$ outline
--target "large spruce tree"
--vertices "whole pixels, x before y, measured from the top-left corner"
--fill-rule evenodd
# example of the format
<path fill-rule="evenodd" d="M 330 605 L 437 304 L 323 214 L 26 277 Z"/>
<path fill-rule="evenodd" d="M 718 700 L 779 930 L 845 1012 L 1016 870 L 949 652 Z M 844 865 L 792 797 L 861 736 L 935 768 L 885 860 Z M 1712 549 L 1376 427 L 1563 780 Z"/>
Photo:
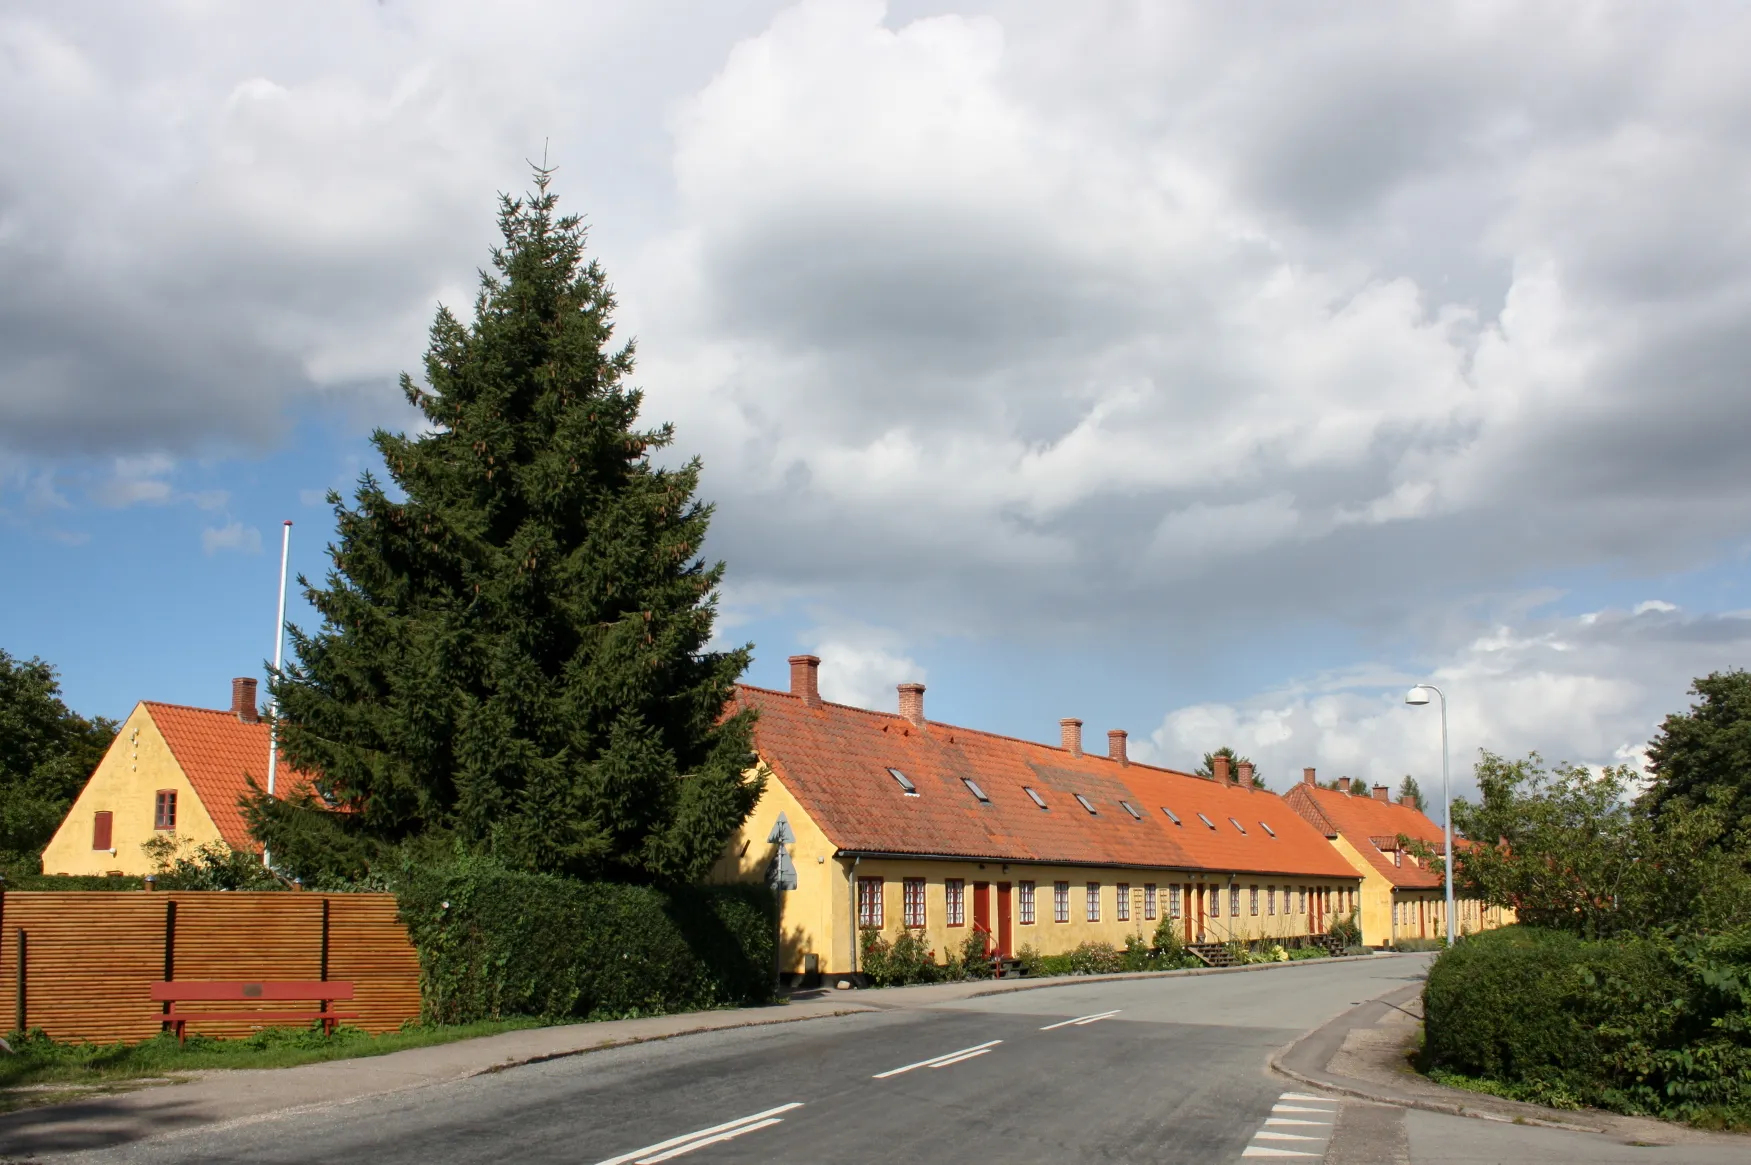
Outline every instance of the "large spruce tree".
<path fill-rule="evenodd" d="M 429 838 L 522 868 L 588 877 L 675 883 L 701 878 L 760 793 L 743 775 L 752 762 L 750 713 L 724 714 L 750 650 L 707 651 L 723 567 L 699 559 L 712 508 L 695 499 L 700 464 L 658 469 L 649 456 L 672 441 L 672 427 L 638 428 L 641 392 L 626 386 L 633 345 L 612 346 L 613 293 L 598 263 L 584 260 L 585 231 L 575 216 L 557 217 L 547 170 L 538 170 L 531 196 L 501 201 L 502 247 L 494 249 L 469 326 L 441 307 L 431 331 L 423 388 L 404 374 L 402 389 L 430 426 L 417 438 L 379 430 L 373 437 L 399 495 L 365 474 L 350 509 L 332 494 L 339 530 L 325 589 L 299 580 L 325 622 L 315 635 L 291 630 L 295 660 L 273 684 L 285 757 L 316 778 L 320 796 L 274 802 L 257 793 L 246 806 L 253 830 L 286 871 L 317 878 L 353 876 L 395 844 Z"/>

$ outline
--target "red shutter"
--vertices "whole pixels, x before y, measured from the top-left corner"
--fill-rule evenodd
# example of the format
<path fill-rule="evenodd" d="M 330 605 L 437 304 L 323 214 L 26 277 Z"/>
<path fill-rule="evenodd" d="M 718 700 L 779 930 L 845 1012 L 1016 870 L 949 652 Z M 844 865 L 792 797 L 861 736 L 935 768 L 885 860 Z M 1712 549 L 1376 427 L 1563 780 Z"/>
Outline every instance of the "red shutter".
<path fill-rule="evenodd" d="M 94 814 L 93 835 L 92 849 L 106 851 L 112 848 L 112 830 L 113 814 L 109 811 L 99 811 Z"/>

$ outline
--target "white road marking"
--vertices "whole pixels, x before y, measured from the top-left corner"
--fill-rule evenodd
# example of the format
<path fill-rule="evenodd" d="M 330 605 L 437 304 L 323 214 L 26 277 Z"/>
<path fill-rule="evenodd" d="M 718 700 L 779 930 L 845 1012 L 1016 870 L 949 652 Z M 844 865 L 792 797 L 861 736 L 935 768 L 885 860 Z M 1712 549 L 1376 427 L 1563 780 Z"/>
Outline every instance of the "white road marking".
<path fill-rule="evenodd" d="M 1299 1134 L 1281 1132 L 1262 1129 L 1254 1135 L 1254 1140 L 1265 1140 L 1311 1142 L 1321 1142 L 1323 1138 Z"/>
<path fill-rule="evenodd" d="M 1265 1125 L 1315 1126 L 1320 1127 L 1327 1127 L 1332 1123 L 1328 1121 L 1317 1121 L 1299 1118 L 1275 1117 L 1268 1117 Z"/>
<path fill-rule="evenodd" d="M 1265 1146 L 1249 1145 L 1242 1153 L 1243 1158 L 1271 1157 L 1306 1158 L 1322 1157 L 1324 1153 L 1316 1153 L 1298 1150 L 1279 1149 Z"/>
<path fill-rule="evenodd" d="M 930 1065 L 931 1068 L 936 1069 L 960 1063 L 989 1053 L 991 1048 L 985 1048 L 965 1053 L 946 1060 L 940 1060 Z"/>
<path fill-rule="evenodd" d="M 958 1050 L 874 1075 L 872 1079 L 883 1079 L 907 1072 L 918 1068 L 939 1066 L 943 1061 L 952 1061 L 969 1053 L 975 1053 L 990 1049 L 1003 1042 L 1002 1040 L 994 1040 L 986 1043 Z M 613 1165 L 605 1162 L 601 1165 Z"/>
<path fill-rule="evenodd" d="M 1332 1103 L 1331 1098 L 1300 1093 L 1290 1092 L 1281 1095 L 1280 1100 L 1326 1103 Z"/>
<path fill-rule="evenodd" d="M 678 1147 L 656 1155 L 637 1159 L 636 1165 L 654 1165 L 685 1154 L 714 1143 L 724 1142 L 750 1132 L 781 1123 L 782 1118 L 770 1118 L 765 1120 L 693 1141 Z"/>
<path fill-rule="evenodd" d="M 1338 1103 L 1329 1098 L 1300 1093 L 1285 1093 L 1280 1095 L 1249 1144 L 1240 1155 L 1244 1158 L 1294 1158 L 1321 1159 L 1327 1151 L 1338 1111 Z M 1285 1131 L 1285 1126 L 1296 1131 Z"/>
<path fill-rule="evenodd" d="M 802 1107 L 802 1102 L 792 1102 L 765 1111 L 683 1135 L 599 1162 L 597 1165 L 626 1165 L 630 1162 L 663 1161 L 700 1146 L 778 1123 L 777 1115 Z"/>
<path fill-rule="evenodd" d="M 1272 1113 L 1314 1113 L 1328 1115 L 1335 1113 L 1335 1107 L 1320 1107 L 1279 1104 L 1273 1106 Z"/>
<path fill-rule="evenodd" d="M 1085 1025 L 1109 1018 L 1120 1013 L 1121 1008 L 1106 1012 L 1074 1018 L 1044 1026 L 1038 1030 L 1048 1031 L 1070 1025 Z"/>

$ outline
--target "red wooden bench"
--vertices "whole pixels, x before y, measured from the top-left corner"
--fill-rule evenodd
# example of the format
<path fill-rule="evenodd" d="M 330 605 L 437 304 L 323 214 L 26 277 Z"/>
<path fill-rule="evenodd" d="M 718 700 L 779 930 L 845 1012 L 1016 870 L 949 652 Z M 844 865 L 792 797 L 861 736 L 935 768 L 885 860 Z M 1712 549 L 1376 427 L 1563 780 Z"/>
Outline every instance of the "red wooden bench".
<path fill-rule="evenodd" d="M 152 1000 L 170 1004 L 163 1017 L 164 1024 L 174 1026 L 180 1043 L 184 1037 L 185 1024 L 192 1021 L 322 1021 L 325 1036 L 330 1035 L 339 1020 L 360 1018 L 357 1014 L 331 1010 L 332 1001 L 351 1001 L 355 995 L 352 981 L 294 981 L 216 982 L 172 981 L 153 983 Z M 317 1009 L 287 1010 L 183 1011 L 176 1006 L 182 1003 L 240 1003 L 267 1002 L 317 1002 Z"/>

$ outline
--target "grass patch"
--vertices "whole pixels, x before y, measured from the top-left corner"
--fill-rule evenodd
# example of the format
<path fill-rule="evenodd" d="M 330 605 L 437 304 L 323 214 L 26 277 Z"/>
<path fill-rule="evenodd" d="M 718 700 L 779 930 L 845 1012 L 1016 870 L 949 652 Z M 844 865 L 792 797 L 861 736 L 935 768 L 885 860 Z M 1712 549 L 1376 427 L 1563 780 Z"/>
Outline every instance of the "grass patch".
<path fill-rule="evenodd" d="M 8 1038 L 16 1054 L 0 1054 L 0 1110 L 76 1098 L 83 1093 L 111 1090 L 106 1086 L 178 1078 L 190 1072 L 206 1070 L 282 1068 L 318 1062 L 378 1055 L 544 1025 L 541 1019 L 519 1017 L 446 1026 L 409 1025 L 400 1030 L 375 1036 L 344 1025 L 326 1039 L 316 1024 L 309 1028 L 267 1027 L 243 1039 L 219 1039 L 191 1034 L 181 1046 L 170 1032 L 136 1044 L 59 1043 L 38 1032 Z"/>
<path fill-rule="evenodd" d="M 1580 1101 L 1560 1085 L 1538 1081 L 1515 1083 L 1451 1072 L 1436 1068 L 1427 1073 L 1429 1079 L 1446 1086 L 1505 1099 L 1535 1104 L 1555 1109 L 1574 1111 L 1584 1107 Z"/>

